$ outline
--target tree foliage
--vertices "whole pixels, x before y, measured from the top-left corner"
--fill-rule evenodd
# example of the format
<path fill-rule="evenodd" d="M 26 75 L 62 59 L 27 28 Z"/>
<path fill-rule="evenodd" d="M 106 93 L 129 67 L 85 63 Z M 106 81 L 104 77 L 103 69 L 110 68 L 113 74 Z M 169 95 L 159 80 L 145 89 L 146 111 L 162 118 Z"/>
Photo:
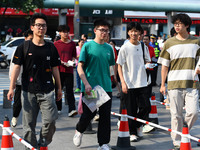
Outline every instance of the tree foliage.
<path fill-rule="evenodd" d="M 9 8 L 7 7 L 16 8 L 17 11 L 21 11 L 20 10 L 24 12 L 25 13 L 29 14 L 31 12 L 29 11 L 34 12 L 35 9 L 38 8 L 43 8 L 43 0 L 0 0 L 0 7 Z"/>

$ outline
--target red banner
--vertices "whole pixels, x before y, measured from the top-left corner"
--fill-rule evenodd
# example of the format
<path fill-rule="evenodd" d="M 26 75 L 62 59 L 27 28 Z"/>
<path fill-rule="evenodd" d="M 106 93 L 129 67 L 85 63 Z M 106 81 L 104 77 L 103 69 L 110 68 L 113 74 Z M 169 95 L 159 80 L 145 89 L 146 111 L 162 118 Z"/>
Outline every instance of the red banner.
<path fill-rule="evenodd" d="M 39 12 L 43 13 L 48 16 L 58 16 L 58 10 L 60 9 L 56 8 L 47 8 L 43 9 L 36 9 L 35 12 L 36 12 L 40 13 Z M 26 14 L 21 11 L 17 12 L 15 8 L 7 8 L 7 11 L 6 9 L 5 15 L 13 15 L 17 16 L 15 15 L 19 16 L 24 15 L 28 15 Z M 70 16 L 74 16 L 74 9 L 67 9 L 67 14 L 65 15 Z M 6 8 L 0 8 L 0 15 L 2 15 L 5 9 Z M 34 14 L 32 13 L 34 12 L 30 12 L 30 15 Z"/>

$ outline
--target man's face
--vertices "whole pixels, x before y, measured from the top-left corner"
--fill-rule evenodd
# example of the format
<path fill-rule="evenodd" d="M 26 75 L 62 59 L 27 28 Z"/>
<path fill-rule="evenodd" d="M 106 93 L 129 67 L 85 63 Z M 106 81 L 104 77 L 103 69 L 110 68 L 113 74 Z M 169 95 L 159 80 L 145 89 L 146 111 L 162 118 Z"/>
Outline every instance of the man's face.
<path fill-rule="evenodd" d="M 94 29 L 94 34 L 95 32 L 96 38 L 98 38 L 100 40 L 106 40 L 110 31 L 109 32 L 109 27 L 107 26 L 100 26 Z"/>
<path fill-rule="evenodd" d="M 140 31 L 135 29 L 136 28 L 134 28 L 130 30 L 129 29 L 128 34 L 130 38 L 130 40 L 138 40 L 138 36 L 140 35 Z"/>
<path fill-rule="evenodd" d="M 146 36 L 144 36 L 143 40 L 144 44 L 146 44 L 148 46 L 150 41 L 148 37 Z"/>
<path fill-rule="evenodd" d="M 35 24 L 31 26 L 31 31 L 32 29 L 33 33 L 35 36 L 44 37 L 44 36 L 46 33 L 47 29 L 47 25 L 45 20 L 40 18 L 39 18 L 35 20 Z"/>
<path fill-rule="evenodd" d="M 68 39 L 69 35 L 69 32 L 67 31 L 63 31 L 59 32 L 59 33 L 61 37 L 61 39 Z"/>
<path fill-rule="evenodd" d="M 187 32 L 187 28 L 190 27 L 188 25 L 186 26 L 179 20 L 177 20 L 174 24 L 174 28 L 177 34 L 178 33 L 182 33 Z"/>
<path fill-rule="evenodd" d="M 155 38 L 151 38 L 150 40 L 153 44 L 155 42 Z"/>

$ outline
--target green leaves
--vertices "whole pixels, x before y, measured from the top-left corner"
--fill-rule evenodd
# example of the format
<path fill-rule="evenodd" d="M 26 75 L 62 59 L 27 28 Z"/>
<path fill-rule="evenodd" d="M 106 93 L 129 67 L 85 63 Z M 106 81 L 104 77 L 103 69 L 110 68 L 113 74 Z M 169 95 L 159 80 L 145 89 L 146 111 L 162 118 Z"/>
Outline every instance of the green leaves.
<path fill-rule="evenodd" d="M 37 8 L 43 8 L 43 0 L 0 0 L 0 7 L 7 7 L 5 8 L 9 7 L 16 8 L 17 11 L 21 11 L 20 10 L 27 14 L 31 13 L 29 12 L 35 12 L 33 11 Z"/>

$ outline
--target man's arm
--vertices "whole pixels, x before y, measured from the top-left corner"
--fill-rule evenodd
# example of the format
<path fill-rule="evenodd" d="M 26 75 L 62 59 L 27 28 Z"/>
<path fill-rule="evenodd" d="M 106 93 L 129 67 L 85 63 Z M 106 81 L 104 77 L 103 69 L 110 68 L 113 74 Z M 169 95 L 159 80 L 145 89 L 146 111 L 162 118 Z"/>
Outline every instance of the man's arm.
<path fill-rule="evenodd" d="M 61 100 L 62 96 L 62 91 L 60 77 L 59 71 L 57 66 L 53 67 L 52 68 L 52 73 L 54 77 L 57 88 L 57 100 L 56 98 L 57 101 Z"/>
<path fill-rule="evenodd" d="M 124 79 L 122 69 L 122 67 L 119 63 L 118 65 L 118 72 L 120 79 L 122 87 L 122 92 L 126 94 L 128 93 L 128 88 Z"/>
<path fill-rule="evenodd" d="M 161 83 L 160 92 L 164 95 L 166 95 L 166 91 L 165 82 L 167 76 L 168 70 L 169 67 L 162 65 L 161 72 Z"/>
<path fill-rule="evenodd" d="M 13 66 L 13 70 L 11 74 L 10 86 L 9 91 L 7 95 L 7 99 L 11 101 L 13 100 L 15 85 L 16 87 L 16 81 L 19 75 L 21 67 L 21 66 L 16 64 Z"/>
<path fill-rule="evenodd" d="M 84 64 L 83 62 L 79 62 L 78 64 L 78 68 L 76 69 L 78 69 L 78 73 L 81 79 L 85 86 L 85 91 L 88 95 L 92 94 L 90 92 L 92 89 L 91 85 L 89 83 L 86 78 L 83 68 Z"/>

